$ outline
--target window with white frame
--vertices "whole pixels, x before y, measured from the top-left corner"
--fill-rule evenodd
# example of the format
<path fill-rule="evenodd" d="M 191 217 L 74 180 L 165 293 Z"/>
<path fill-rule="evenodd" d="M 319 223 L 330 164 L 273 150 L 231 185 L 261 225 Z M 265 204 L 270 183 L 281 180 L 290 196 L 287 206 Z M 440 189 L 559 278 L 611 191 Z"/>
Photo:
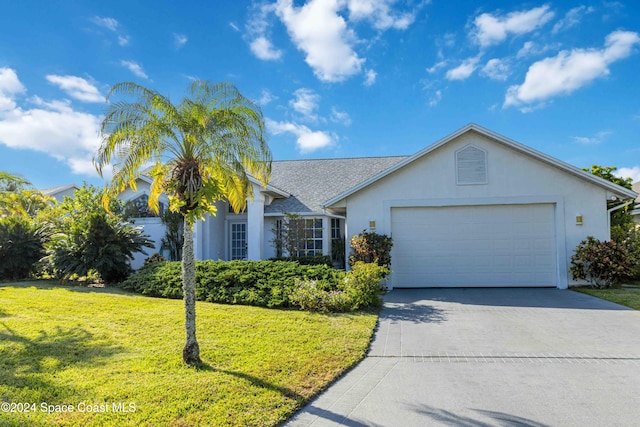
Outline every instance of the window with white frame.
<path fill-rule="evenodd" d="M 323 222 L 321 218 L 301 218 L 296 216 L 276 220 L 274 232 L 275 236 L 273 243 L 276 250 L 276 256 L 279 257 L 286 255 L 295 257 L 323 255 Z"/>
<path fill-rule="evenodd" d="M 306 256 L 323 255 L 323 234 L 322 219 L 314 218 L 316 219 L 304 219 L 305 242 L 303 250 L 299 252 L 298 256 Z"/>
<path fill-rule="evenodd" d="M 331 218 L 331 238 L 334 239 L 339 239 L 342 237 L 341 234 L 341 230 L 340 219 L 338 218 Z"/>

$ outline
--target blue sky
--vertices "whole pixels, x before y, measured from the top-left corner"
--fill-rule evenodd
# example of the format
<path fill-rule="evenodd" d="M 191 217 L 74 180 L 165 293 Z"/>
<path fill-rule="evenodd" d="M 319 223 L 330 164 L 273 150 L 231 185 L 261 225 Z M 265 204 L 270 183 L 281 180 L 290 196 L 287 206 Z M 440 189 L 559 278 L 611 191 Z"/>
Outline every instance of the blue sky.
<path fill-rule="evenodd" d="M 133 81 L 162 92 L 178 102 L 192 79 L 230 82 L 263 107 L 274 159 L 410 155 L 470 122 L 476 123 L 581 168 L 595 164 L 617 166 L 622 174 L 640 181 L 640 4 L 635 0 L 586 2 L 574 1 L 534 2 L 444 0 L 407 0 L 209 1 L 182 3 L 171 1 L 111 1 L 107 2 L 22 0 L 3 3 L 0 18 L 0 169 L 21 175 L 41 188 L 85 181 L 102 186 L 90 160 L 99 144 L 98 129 L 105 107 L 104 96 L 115 82 Z"/>

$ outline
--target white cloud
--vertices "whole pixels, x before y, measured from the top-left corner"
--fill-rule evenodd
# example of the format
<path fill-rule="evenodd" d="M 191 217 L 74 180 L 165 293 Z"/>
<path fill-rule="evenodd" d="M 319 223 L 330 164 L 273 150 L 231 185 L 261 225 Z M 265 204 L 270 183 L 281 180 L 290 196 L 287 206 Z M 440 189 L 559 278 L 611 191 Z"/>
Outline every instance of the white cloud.
<path fill-rule="evenodd" d="M 269 90 L 266 89 L 262 90 L 262 91 L 260 99 L 257 101 L 259 105 L 263 106 L 267 105 L 274 100 L 278 98 L 272 94 Z"/>
<path fill-rule="evenodd" d="M 626 167 L 620 168 L 614 172 L 614 174 L 622 178 L 631 178 L 634 184 L 635 183 L 640 182 L 640 166 L 634 166 L 630 168 L 624 168 Z"/>
<path fill-rule="evenodd" d="M 80 77 L 68 75 L 67 76 L 53 75 L 47 75 L 46 78 L 49 82 L 57 86 L 67 93 L 70 97 L 86 102 L 104 102 L 105 98 L 93 84 Z"/>
<path fill-rule="evenodd" d="M 471 76 L 478 66 L 480 59 L 480 55 L 473 57 L 465 59 L 459 66 L 452 69 L 448 70 L 445 77 L 449 80 L 464 80 Z"/>
<path fill-rule="evenodd" d="M 264 3 L 260 4 L 256 3 L 252 7 L 250 14 L 250 18 L 246 25 L 246 34 L 245 38 L 249 40 L 249 46 L 252 53 L 261 60 L 277 60 L 281 58 L 283 54 L 282 50 L 276 48 L 268 37 L 268 31 L 270 26 L 269 19 L 269 15 L 275 11 L 275 4 Z M 232 28 L 237 28 L 236 24 L 231 23 Z"/>
<path fill-rule="evenodd" d="M 304 119 L 317 122 L 318 118 L 316 114 L 319 104 L 320 96 L 310 89 L 306 88 L 300 88 L 294 92 L 294 99 L 290 100 L 289 104 L 294 110 L 302 115 Z"/>
<path fill-rule="evenodd" d="M 528 10 L 516 12 L 512 12 L 506 15 L 495 15 L 488 13 L 484 13 L 475 18 L 474 23 L 475 28 L 471 31 L 471 36 L 482 48 L 501 43 L 507 38 L 509 34 L 520 35 L 534 31 L 548 22 L 554 17 L 554 12 L 550 11 L 548 5 L 538 7 Z"/>
<path fill-rule="evenodd" d="M 24 93 L 26 90 L 19 80 L 15 70 L 8 68 L 0 68 L 0 112 L 14 109 L 16 105 L 15 100 L 15 95 Z"/>
<path fill-rule="evenodd" d="M 107 17 L 102 17 L 96 16 L 93 18 L 93 22 L 97 25 L 105 28 L 111 31 L 116 32 L 118 28 L 119 24 L 117 20 L 113 18 Z"/>
<path fill-rule="evenodd" d="M 392 5 L 396 0 L 348 0 L 347 5 L 349 12 L 349 19 L 353 21 L 366 20 L 370 21 L 375 28 L 381 30 L 386 30 L 390 28 L 403 30 L 409 27 L 415 21 L 415 13 L 397 13 L 392 10 Z"/>
<path fill-rule="evenodd" d="M 234 31 L 239 32 L 240 32 L 240 28 L 233 22 L 229 22 L 229 25 Z"/>
<path fill-rule="evenodd" d="M 141 65 L 133 61 L 128 61 L 122 60 L 121 59 L 120 64 L 128 69 L 135 75 L 141 78 L 148 79 L 149 77 L 144 71 Z"/>
<path fill-rule="evenodd" d="M 348 113 L 347 112 L 339 111 L 336 107 L 332 107 L 331 114 L 331 118 L 330 116 L 331 121 L 336 123 L 340 123 L 346 126 L 350 125 L 352 121 Z"/>
<path fill-rule="evenodd" d="M 372 70 L 367 70 L 365 73 L 365 80 L 363 84 L 368 87 L 372 86 L 375 83 L 377 75 L 376 71 Z"/>
<path fill-rule="evenodd" d="M 433 74 L 434 73 L 440 69 L 445 67 L 448 65 L 449 61 L 447 60 L 442 60 L 438 62 L 431 67 L 426 69 L 426 70 L 429 74 Z"/>
<path fill-rule="evenodd" d="M 275 48 L 271 42 L 264 36 L 260 36 L 252 41 L 250 44 L 250 48 L 254 55 L 260 59 L 265 60 L 277 60 L 281 58 L 283 53 L 281 50 Z"/>
<path fill-rule="evenodd" d="M 306 126 L 290 122 L 277 122 L 267 118 L 265 121 L 269 132 L 278 135 L 288 133 L 295 135 L 297 137 L 296 144 L 300 153 L 307 153 L 331 146 L 335 144 L 336 136 L 322 131 L 313 131 Z"/>
<path fill-rule="evenodd" d="M 552 33 L 557 33 L 561 31 L 566 30 L 575 26 L 580 23 L 584 15 L 594 12 L 595 8 L 582 5 L 571 9 L 566 13 L 565 17 L 557 22 L 552 29 Z"/>
<path fill-rule="evenodd" d="M 98 135 L 101 117 L 73 110 L 68 101 L 55 100 L 47 102 L 36 96 L 32 97 L 28 100 L 32 105 L 28 108 L 16 104 L 15 95 L 24 91 L 24 88 L 17 78 L 14 70 L 0 69 L 0 96 L 7 96 L 12 102 L 0 111 L 0 143 L 10 148 L 32 150 L 45 153 L 54 158 L 67 164 L 74 173 L 96 176 L 91 160 L 100 143 Z"/>
<path fill-rule="evenodd" d="M 602 143 L 607 137 L 614 132 L 608 131 L 602 131 L 595 134 L 594 136 L 590 137 L 573 136 L 572 138 L 576 142 L 585 145 L 596 145 Z"/>
<path fill-rule="evenodd" d="M 355 33 L 348 27 L 343 17 L 338 13 L 342 6 L 341 2 L 337 0 L 311 0 L 301 7 L 293 7 L 293 0 L 278 0 L 275 7 L 276 13 L 285 25 L 292 40 L 299 50 L 303 51 L 306 56 L 305 60 L 320 80 L 328 82 L 337 82 L 342 81 L 353 75 L 360 73 L 364 62 L 353 49 L 352 46 L 356 39 Z"/>
<path fill-rule="evenodd" d="M 437 105 L 441 100 L 442 98 L 442 94 L 441 90 L 436 90 L 432 97 L 430 98 L 428 103 L 429 107 L 433 107 Z"/>
<path fill-rule="evenodd" d="M 189 38 L 185 35 L 180 33 L 173 33 L 174 45 L 176 49 L 180 49 L 181 48 L 187 43 L 188 39 Z"/>
<path fill-rule="evenodd" d="M 508 90 L 505 99 L 504 106 L 519 106 L 536 102 L 540 102 L 557 95 L 568 94 L 586 85 L 595 79 L 606 76 L 610 73 L 608 65 L 616 61 L 628 57 L 632 52 L 634 47 L 640 43 L 640 37 L 638 33 L 626 31 L 616 31 L 609 34 L 605 40 L 605 45 L 603 49 L 576 49 L 569 51 L 561 51 L 557 56 L 546 58 L 531 65 L 526 75 L 523 84 L 511 86 Z"/>
<path fill-rule="evenodd" d="M 121 46 L 125 46 L 129 44 L 130 38 L 130 37 L 123 35 L 118 35 L 118 44 Z"/>
<path fill-rule="evenodd" d="M 494 58 L 489 60 L 482 69 L 482 74 L 494 80 L 505 81 L 509 76 L 511 72 L 510 65 L 508 60 Z"/>
<path fill-rule="evenodd" d="M 92 20 L 94 24 L 95 24 L 117 34 L 118 43 L 120 46 L 124 46 L 128 45 L 130 41 L 130 37 L 126 35 L 119 31 L 120 24 L 116 19 L 109 17 L 103 17 L 95 16 Z"/>

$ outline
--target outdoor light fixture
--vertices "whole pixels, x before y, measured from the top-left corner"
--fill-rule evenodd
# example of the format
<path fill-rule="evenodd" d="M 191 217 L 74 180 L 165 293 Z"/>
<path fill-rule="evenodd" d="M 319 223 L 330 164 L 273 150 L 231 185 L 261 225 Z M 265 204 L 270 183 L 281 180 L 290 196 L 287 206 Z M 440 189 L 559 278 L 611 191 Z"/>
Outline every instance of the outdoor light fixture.
<path fill-rule="evenodd" d="M 581 215 L 576 215 L 576 225 L 583 225 L 583 216 Z"/>
<path fill-rule="evenodd" d="M 376 226 L 376 222 L 375 219 L 371 218 L 369 221 L 369 227 L 371 230 L 375 230 Z"/>

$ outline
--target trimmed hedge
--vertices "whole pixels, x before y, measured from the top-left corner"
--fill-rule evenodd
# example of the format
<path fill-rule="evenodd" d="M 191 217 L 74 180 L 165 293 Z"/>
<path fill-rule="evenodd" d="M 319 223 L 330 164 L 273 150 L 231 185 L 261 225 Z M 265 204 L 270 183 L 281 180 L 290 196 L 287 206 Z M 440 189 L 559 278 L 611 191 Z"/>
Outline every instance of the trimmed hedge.
<path fill-rule="evenodd" d="M 324 265 L 301 265 L 297 262 L 283 261 L 196 261 L 196 298 L 200 301 L 234 304 L 242 304 L 269 307 L 290 307 L 289 296 L 298 280 L 318 280 L 336 283 L 343 279 L 345 273 Z M 181 266 L 180 262 L 165 261 L 148 264 L 119 285 L 123 289 L 140 293 L 144 295 L 177 299 L 182 298 Z"/>
<path fill-rule="evenodd" d="M 290 261 L 299 263 L 301 265 L 325 265 L 329 267 L 333 267 L 333 262 L 331 256 L 327 255 L 317 255 L 313 256 L 290 257 L 272 258 L 269 260 L 273 261 Z"/>

